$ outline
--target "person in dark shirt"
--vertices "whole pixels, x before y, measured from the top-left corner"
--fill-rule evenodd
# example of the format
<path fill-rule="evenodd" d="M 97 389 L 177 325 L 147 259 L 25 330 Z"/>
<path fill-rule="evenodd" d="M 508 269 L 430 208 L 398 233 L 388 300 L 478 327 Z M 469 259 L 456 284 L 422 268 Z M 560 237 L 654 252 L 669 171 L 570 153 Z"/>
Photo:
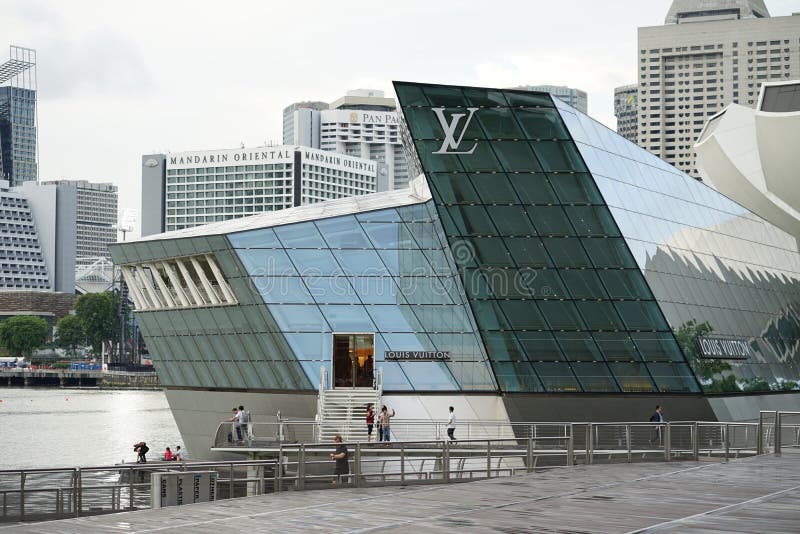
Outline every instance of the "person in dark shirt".
<path fill-rule="evenodd" d="M 335 473 L 336 477 L 333 483 L 335 485 L 341 485 L 341 476 L 349 474 L 348 451 L 347 447 L 343 444 L 341 435 L 337 435 L 334 437 L 334 441 L 337 445 L 335 452 L 330 454 L 331 459 L 335 460 Z"/>

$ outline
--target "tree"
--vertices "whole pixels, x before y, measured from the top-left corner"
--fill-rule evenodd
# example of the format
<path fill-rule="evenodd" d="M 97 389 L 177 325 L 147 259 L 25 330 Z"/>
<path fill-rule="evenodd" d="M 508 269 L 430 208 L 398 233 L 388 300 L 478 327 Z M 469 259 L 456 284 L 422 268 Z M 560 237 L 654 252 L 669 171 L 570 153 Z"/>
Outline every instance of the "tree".
<path fill-rule="evenodd" d="M 60 347 L 66 349 L 74 358 L 77 346 L 83 344 L 87 338 L 85 333 L 82 320 L 76 315 L 67 315 L 59 320 L 56 325 L 56 344 Z"/>
<path fill-rule="evenodd" d="M 675 335 L 677 340 L 688 359 L 696 375 L 712 383 L 703 385 L 704 390 L 711 393 L 719 393 L 737 391 L 741 390 L 733 376 L 724 376 L 722 372 L 731 370 L 731 365 L 724 360 L 703 358 L 696 347 L 696 338 L 711 333 L 714 328 L 707 322 L 698 323 L 693 319 L 684 323 L 676 330 Z"/>
<path fill-rule="evenodd" d="M 91 345 L 95 355 L 102 353 L 102 343 L 113 339 L 114 334 L 115 316 L 114 297 L 109 291 L 102 293 L 86 294 L 78 297 L 76 304 L 76 315 L 81 322 L 87 339 Z"/>
<path fill-rule="evenodd" d="M 50 332 L 50 328 L 47 322 L 39 317 L 22 315 L 9 318 L 0 323 L 0 343 L 7 349 L 9 353 L 19 357 L 29 357 L 34 350 L 44 345 Z"/>

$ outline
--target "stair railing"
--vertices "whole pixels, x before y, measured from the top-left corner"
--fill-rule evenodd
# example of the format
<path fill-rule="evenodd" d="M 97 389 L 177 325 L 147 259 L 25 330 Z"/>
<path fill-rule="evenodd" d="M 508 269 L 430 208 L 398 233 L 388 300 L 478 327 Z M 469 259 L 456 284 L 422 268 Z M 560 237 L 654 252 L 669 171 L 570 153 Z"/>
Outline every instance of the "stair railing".
<path fill-rule="evenodd" d="M 327 370 L 326 366 L 321 366 L 320 371 L 320 378 L 318 394 L 317 413 L 315 420 L 315 441 L 319 441 L 321 438 L 321 427 L 325 404 L 325 394 L 327 382 Z"/>

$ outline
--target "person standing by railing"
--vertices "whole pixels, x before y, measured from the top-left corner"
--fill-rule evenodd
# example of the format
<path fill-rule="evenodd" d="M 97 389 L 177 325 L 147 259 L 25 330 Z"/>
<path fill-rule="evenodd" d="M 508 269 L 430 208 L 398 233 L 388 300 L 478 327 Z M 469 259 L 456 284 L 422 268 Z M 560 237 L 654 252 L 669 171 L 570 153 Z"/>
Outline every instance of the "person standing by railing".
<path fill-rule="evenodd" d="M 390 441 L 390 419 L 396 415 L 393 408 L 391 415 L 389 414 L 386 406 L 384 405 L 381 410 L 380 418 L 381 430 L 381 440 L 386 442 Z"/>
<path fill-rule="evenodd" d="M 659 423 L 653 427 L 653 431 L 651 434 L 650 443 L 651 447 L 655 441 L 657 445 L 662 445 L 662 426 L 665 421 L 662 411 L 662 407 L 656 404 L 655 411 L 651 416 L 649 420 L 650 422 Z"/>
<path fill-rule="evenodd" d="M 371 437 L 373 430 L 375 419 L 375 412 L 372 404 L 368 404 L 366 410 L 366 422 L 368 437 L 368 442 L 371 442 Z"/>
<path fill-rule="evenodd" d="M 332 483 L 337 486 L 341 485 L 341 477 L 349 474 L 348 449 L 342 442 L 343 441 L 341 435 L 337 434 L 334 438 L 334 442 L 336 443 L 336 448 L 334 452 L 330 454 L 330 458 L 335 461 L 335 479 Z"/>
<path fill-rule="evenodd" d="M 454 432 L 456 428 L 456 417 L 454 413 L 454 407 L 450 405 L 449 410 L 449 414 L 447 426 L 447 435 L 451 441 L 456 441 L 456 438 L 454 436 Z"/>

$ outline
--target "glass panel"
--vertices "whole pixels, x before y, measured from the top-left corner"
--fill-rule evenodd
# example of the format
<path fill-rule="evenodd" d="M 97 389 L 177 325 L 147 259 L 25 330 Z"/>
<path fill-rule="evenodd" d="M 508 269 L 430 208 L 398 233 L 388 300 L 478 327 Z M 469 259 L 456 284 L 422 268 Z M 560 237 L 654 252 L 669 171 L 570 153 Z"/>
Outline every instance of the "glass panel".
<path fill-rule="evenodd" d="M 529 267 L 533 268 L 544 267 L 551 267 L 552 264 L 541 240 L 537 238 L 525 237 L 518 238 L 512 237 L 504 237 L 503 241 L 516 265 L 520 267 Z"/>
<path fill-rule="evenodd" d="M 683 362 L 684 358 L 672 334 L 670 333 L 646 333 L 632 333 L 631 336 L 639 352 L 647 362 L 668 361 Z"/>
<path fill-rule="evenodd" d="M 474 235 L 478 236 L 485 235 L 498 235 L 496 230 L 483 206 L 452 206 L 445 209 L 452 219 L 455 225 L 459 235 L 465 235 L 469 236 Z"/>
<path fill-rule="evenodd" d="M 587 333 L 573 332 L 563 333 L 555 333 L 555 337 L 568 360 L 590 362 L 603 360 L 602 356 L 591 335 Z"/>
<path fill-rule="evenodd" d="M 550 332 L 519 332 L 517 335 L 518 340 L 527 355 L 528 360 L 535 362 L 540 361 L 563 361 L 565 358 L 559 346 Z"/>
<path fill-rule="evenodd" d="M 540 171 L 541 167 L 536 159 L 532 150 L 526 141 L 493 141 L 492 145 L 501 164 L 501 168 L 507 172 L 523 172 Z M 497 169 L 488 168 L 483 170 L 489 171 Z"/>
<path fill-rule="evenodd" d="M 472 302 L 472 309 L 477 322 L 483 330 L 509 330 L 511 327 L 500 306 L 500 301 L 489 300 L 487 301 L 476 300 Z"/>
<path fill-rule="evenodd" d="M 568 217 L 579 235 L 598 236 L 609 236 L 613 237 L 619 235 L 610 213 L 606 207 L 602 206 L 566 206 L 565 208 Z"/>
<path fill-rule="evenodd" d="M 267 228 L 232 234 L 228 234 L 228 238 L 234 248 L 281 248 L 281 245 L 274 233 L 272 229 Z"/>
<path fill-rule="evenodd" d="M 508 105 L 508 103 L 501 91 L 491 89 L 477 88 L 464 88 L 463 91 L 470 105 L 482 107 L 503 107 Z"/>
<path fill-rule="evenodd" d="M 376 330 L 372 321 L 362 305 L 324 305 L 319 307 L 324 315 L 333 331 L 351 332 L 355 331 L 362 332 L 373 332 Z"/>
<path fill-rule="evenodd" d="M 312 222 L 304 222 L 273 228 L 284 247 L 289 248 L 327 248 L 326 244 Z"/>
<path fill-rule="evenodd" d="M 629 330 L 666 330 L 668 327 L 656 303 L 652 301 L 624 301 L 622 302 L 615 302 L 614 304 Z"/>
<path fill-rule="evenodd" d="M 480 198 L 480 203 L 487 204 L 518 204 L 520 201 L 512 186 L 508 176 L 493 174 L 474 174 L 469 177 Z"/>
<path fill-rule="evenodd" d="M 615 311 L 613 306 L 610 302 L 604 301 L 581 301 L 576 302 L 577 306 L 584 318 L 589 329 L 594 330 L 612 330 L 623 329 L 624 325 Z"/>
<path fill-rule="evenodd" d="M 438 193 L 441 203 L 446 204 L 480 203 L 481 201 L 470 180 L 467 174 L 461 173 L 429 173 L 427 176 L 430 184 Z"/>
<path fill-rule="evenodd" d="M 603 393 L 620 391 L 609 370 L 605 363 L 598 362 L 594 363 L 580 362 L 570 364 L 585 392 L 601 392 Z"/>
<path fill-rule="evenodd" d="M 471 172 L 489 172 L 496 171 L 502 168 L 497 159 L 488 141 L 474 141 L 470 142 L 465 140 L 459 147 L 460 150 L 470 150 L 474 147 L 472 154 L 467 154 L 458 156 L 464 170 Z M 477 121 L 473 121 L 472 124 L 477 126 Z"/>
<path fill-rule="evenodd" d="M 354 217 L 339 217 L 335 218 L 317 220 L 316 225 L 318 229 L 331 248 L 352 248 L 361 249 L 370 247 L 370 242 L 362 231 L 360 226 Z"/>
<path fill-rule="evenodd" d="M 631 338 L 627 333 L 619 332 L 594 332 L 593 336 L 597 344 L 600 348 L 606 360 L 611 361 L 639 361 L 641 359 Z"/>
<path fill-rule="evenodd" d="M 378 250 L 379 254 L 384 264 L 392 275 L 397 276 L 424 276 L 431 275 L 432 271 L 425 254 L 418 250 Z"/>
<path fill-rule="evenodd" d="M 510 105 L 516 107 L 555 107 L 549 93 L 539 92 L 515 91 L 507 90 L 504 93 Z"/>
<path fill-rule="evenodd" d="M 566 269 L 560 271 L 560 275 L 570 295 L 576 299 L 607 299 L 608 295 L 603 287 L 597 274 L 593 270 L 583 269 Z"/>
<path fill-rule="evenodd" d="M 647 366 L 660 391 L 665 392 L 695 392 L 699 391 L 697 383 L 686 364 L 676 363 L 649 363 Z"/>
<path fill-rule="evenodd" d="M 355 277 L 349 279 L 358 296 L 364 304 L 401 304 L 405 302 L 400 290 L 391 277 Z"/>
<path fill-rule="evenodd" d="M 475 116 L 479 121 L 485 133 L 486 139 L 519 139 L 523 138 L 522 132 L 514 119 L 511 109 L 507 108 L 481 109 Z"/>
<path fill-rule="evenodd" d="M 590 174 L 586 173 L 580 173 L 568 174 L 560 173 L 562 174 L 550 175 L 550 181 L 561 203 L 570 204 L 588 203 L 597 204 L 602 204 L 603 202 L 599 192 Z"/>
<path fill-rule="evenodd" d="M 522 174 L 512 174 L 507 176 L 517 193 L 522 203 L 527 204 L 557 204 L 559 202 L 545 174 L 535 174 L 526 173 Z"/>
<path fill-rule="evenodd" d="M 555 109 L 529 109 L 515 109 L 514 114 L 521 125 L 528 139 L 568 139 L 569 137 L 564 127 L 560 117 Z"/>
<path fill-rule="evenodd" d="M 469 239 L 474 247 L 476 261 L 485 266 L 494 267 L 513 267 L 514 263 L 502 240 L 496 237 L 487 237 L 483 238 L 477 237 Z"/>
<path fill-rule="evenodd" d="M 395 306 L 381 306 L 376 305 L 365 307 L 374 321 L 378 331 L 390 333 L 393 332 L 420 332 L 424 329 L 417 319 L 411 307 L 405 305 Z"/>
<path fill-rule="evenodd" d="M 269 310 L 275 319 L 281 331 L 290 332 L 320 332 L 331 331 L 316 305 L 288 305 L 284 304 L 282 305 L 268 305 Z"/>
<path fill-rule="evenodd" d="M 331 276 L 343 274 L 342 270 L 329 250 L 291 249 L 287 251 L 290 257 L 301 276 Z"/>
<path fill-rule="evenodd" d="M 333 254 L 346 275 L 351 276 L 381 276 L 389 274 L 378 254 L 373 250 L 333 250 Z"/>
<path fill-rule="evenodd" d="M 400 366 L 416 391 L 456 390 L 460 388 L 450 373 L 445 364 L 437 362 L 401 362 Z"/>
<path fill-rule="evenodd" d="M 240 249 L 236 251 L 239 258 L 248 273 L 252 276 L 287 276 L 298 275 L 295 269 L 286 253 L 282 250 L 278 249 Z"/>
<path fill-rule="evenodd" d="M 543 362 L 534 364 L 534 368 L 542 381 L 547 392 L 567 393 L 577 393 L 582 391 L 567 362 Z"/>
<path fill-rule="evenodd" d="M 540 301 L 538 303 L 540 310 L 549 324 L 551 329 L 556 330 L 582 330 L 586 328 L 573 302 L 565 301 Z"/>
<path fill-rule="evenodd" d="M 512 329 L 519 330 L 534 330 L 546 328 L 546 325 L 534 301 L 507 300 L 498 302 L 506 318 Z"/>
<path fill-rule="evenodd" d="M 337 277 L 304 277 L 307 288 L 316 302 L 322 304 L 355 304 L 360 302 L 358 298 L 346 277 L 341 276 Z"/>
<path fill-rule="evenodd" d="M 568 141 L 539 141 L 534 144 L 534 149 L 539 160 L 542 166 L 545 171 L 571 171 L 588 172 L 583 162 L 573 143 Z"/>
<path fill-rule="evenodd" d="M 536 231 L 527 216 L 525 209 L 521 206 L 487 206 L 486 209 L 490 217 L 501 236 L 529 236 L 536 235 Z"/>
<path fill-rule="evenodd" d="M 617 381 L 624 392 L 638 393 L 651 392 L 656 390 L 655 385 L 650 377 L 644 363 L 630 363 L 614 362 L 608 364 Z"/>
<path fill-rule="evenodd" d="M 416 242 L 404 223 L 371 223 L 363 224 L 363 228 L 368 235 L 374 246 L 379 249 L 398 249 L 417 248 Z"/>
<path fill-rule="evenodd" d="M 531 364 L 527 362 L 516 362 L 498 362 L 494 364 L 495 373 L 500 387 L 503 391 L 518 392 L 543 392 L 544 389 L 535 373 Z"/>
<path fill-rule="evenodd" d="M 545 236 L 576 235 L 562 207 L 558 206 L 537 206 L 533 208 L 528 208 L 528 214 L 531 218 L 539 234 Z"/>
<path fill-rule="evenodd" d="M 252 277 L 252 282 L 262 297 L 265 303 L 269 304 L 276 303 L 295 303 L 310 304 L 314 302 L 301 278 L 297 277 Z"/>
<path fill-rule="evenodd" d="M 567 291 L 562 282 L 558 272 L 554 269 L 541 269 L 535 270 L 531 269 L 529 270 L 521 270 L 520 279 L 524 285 L 536 299 L 559 299 L 568 297 Z"/>
<path fill-rule="evenodd" d="M 526 358 L 514 335 L 509 332 L 494 332 L 488 331 L 483 333 L 483 336 L 488 355 L 493 362 L 504 361 L 524 361 Z"/>
<path fill-rule="evenodd" d="M 652 297 L 642 274 L 638 269 L 622 270 L 611 269 L 598 271 L 603 283 L 607 289 L 611 298 L 638 299 L 651 299 Z"/>
<path fill-rule="evenodd" d="M 542 241 L 554 263 L 558 267 L 576 268 L 589 267 L 591 266 L 589 259 L 579 239 L 566 237 L 568 238 L 543 238 Z"/>
<path fill-rule="evenodd" d="M 595 267 L 624 268 L 632 268 L 636 267 L 634 260 L 627 248 L 624 240 L 615 238 L 589 239 L 580 239 Z"/>

